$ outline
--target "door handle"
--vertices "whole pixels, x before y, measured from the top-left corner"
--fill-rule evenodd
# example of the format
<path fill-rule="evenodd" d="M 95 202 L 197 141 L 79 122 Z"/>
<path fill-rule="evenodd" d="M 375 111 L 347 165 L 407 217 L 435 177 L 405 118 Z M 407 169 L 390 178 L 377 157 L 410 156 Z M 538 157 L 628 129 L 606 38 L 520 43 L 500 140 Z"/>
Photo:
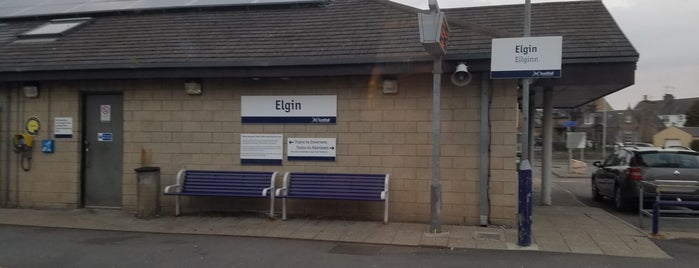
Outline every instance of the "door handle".
<path fill-rule="evenodd" d="M 89 152 L 91 150 L 90 147 L 90 142 L 88 140 L 84 140 L 83 143 L 83 149 L 85 152 Z"/>

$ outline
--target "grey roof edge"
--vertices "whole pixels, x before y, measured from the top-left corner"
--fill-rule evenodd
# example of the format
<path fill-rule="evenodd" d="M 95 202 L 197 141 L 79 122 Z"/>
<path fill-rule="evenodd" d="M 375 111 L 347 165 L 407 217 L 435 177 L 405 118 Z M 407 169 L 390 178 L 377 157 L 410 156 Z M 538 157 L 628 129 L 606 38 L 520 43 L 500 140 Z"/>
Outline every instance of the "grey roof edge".
<path fill-rule="evenodd" d="M 283 3 L 279 2 L 265 3 L 247 3 L 233 4 L 229 3 L 225 4 L 214 4 L 202 5 L 182 6 L 160 7 L 134 8 L 135 9 L 117 9 L 107 10 L 85 11 L 59 13 L 45 14 L 34 14 L 20 15 L 0 17 L 0 21 L 8 20 L 21 20 L 29 18 L 57 18 L 101 15 L 116 14 L 132 13 L 134 14 L 148 12 L 159 12 L 177 10 L 204 9 L 231 8 L 252 8 L 276 6 L 303 5 L 326 5 L 330 0 L 296 0 L 298 1 Z"/>
<path fill-rule="evenodd" d="M 424 10 L 411 6 L 396 2 L 395 2 L 388 0 L 369 0 L 369 1 L 385 5 L 405 12 L 417 14 L 418 13 L 423 13 L 428 12 L 428 10 Z"/>
<path fill-rule="evenodd" d="M 276 61 L 245 60 L 237 61 L 219 61 L 177 62 L 141 63 L 143 64 L 123 63 L 107 64 L 103 63 L 87 64 L 68 64 L 42 65 L 10 69 L 0 70 L 0 73 L 9 73 L 60 70 L 82 70 L 105 69 L 143 69 L 166 68 L 179 68 L 184 67 L 188 68 L 247 67 L 281 67 L 304 66 L 335 65 L 339 62 L 337 58 L 332 59 L 314 60 L 305 59 L 291 60 L 282 62 Z M 405 58 L 358 57 L 342 59 L 342 64 L 384 64 L 407 63 L 429 63 L 433 61 L 433 58 L 425 52 L 424 56 Z M 595 57 L 591 58 L 564 58 L 562 62 L 564 64 L 611 63 L 626 62 L 637 62 L 639 57 Z M 484 53 L 478 54 L 447 54 L 442 60 L 449 61 L 481 62 L 490 61 L 490 54 Z"/>

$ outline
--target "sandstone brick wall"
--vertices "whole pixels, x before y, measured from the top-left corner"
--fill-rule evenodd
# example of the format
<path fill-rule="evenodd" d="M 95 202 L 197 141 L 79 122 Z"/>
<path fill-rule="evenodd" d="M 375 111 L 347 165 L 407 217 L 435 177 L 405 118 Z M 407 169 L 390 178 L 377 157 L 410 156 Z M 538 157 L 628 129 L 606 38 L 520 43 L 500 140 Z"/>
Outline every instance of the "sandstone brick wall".
<path fill-rule="evenodd" d="M 18 197 L 11 196 L 12 202 L 23 207 L 80 207 L 80 92 L 110 91 L 124 93 L 124 107 L 123 208 L 132 211 L 136 206 L 136 183 L 134 169 L 143 165 L 160 166 L 163 186 L 174 183 L 175 173 L 182 168 L 280 171 L 346 172 L 391 173 L 390 221 L 429 221 L 432 150 L 432 84 L 431 75 L 398 76 L 399 94 L 385 96 L 370 77 L 264 79 L 257 81 L 245 79 L 203 79 L 203 95 L 193 96 L 184 94 L 182 79 L 167 79 L 55 82 L 47 83 L 51 98 L 43 86 L 38 99 L 15 98 L 12 107 L 12 131 L 16 131 L 30 115 L 42 119 L 42 129 L 37 140 L 49 137 L 48 127 L 54 117 L 73 117 L 74 138 L 56 140 L 56 154 L 43 154 L 35 147 L 31 172 L 18 171 L 15 154 L 10 160 L 12 193 L 18 192 Z M 442 90 L 442 139 L 441 176 L 443 199 L 442 215 L 444 223 L 478 224 L 479 204 L 480 82 L 476 79 L 469 86 L 456 88 L 445 80 Z M 516 146 L 516 89 L 506 82 L 494 81 L 490 113 L 491 122 L 490 193 L 492 223 L 514 225 L 516 194 L 515 154 Z M 245 95 L 337 95 L 337 124 L 328 125 L 284 124 L 240 124 L 240 98 Z M 240 133 L 281 133 L 286 137 L 317 137 L 337 139 L 337 157 L 335 162 L 284 161 L 282 166 L 240 165 Z M 290 214 L 381 219 L 382 204 L 371 202 L 322 201 L 295 200 L 289 204 Z M 245 209 L 266 210 L 266 199 L 206 198 L 183 198 L 186 212 Z M 165 214 L 173 210 L 173 198 L 162 196 Z"/>

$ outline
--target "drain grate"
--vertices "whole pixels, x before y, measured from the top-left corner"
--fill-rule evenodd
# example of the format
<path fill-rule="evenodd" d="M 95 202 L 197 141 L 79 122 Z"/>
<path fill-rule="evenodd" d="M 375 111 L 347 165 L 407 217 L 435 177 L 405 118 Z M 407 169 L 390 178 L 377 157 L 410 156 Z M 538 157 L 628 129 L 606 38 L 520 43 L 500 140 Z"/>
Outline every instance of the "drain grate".
<path fill-rule="evenodd" d="M 496 233 L 481 232 L 477 232 L 476 234 L 476 238 L 479 240 L 494 240 L 498 241 L 502 240 L 500 234 Z"/>
<path fill-rule="evenodd" d="M 359 245 L 341 244 L 334 247 L 328 251 L 329 253 L 340 254 L 352 255 L 371 256 L 378 256 L 381 251 L 384 247 L 373 246 Z"/>

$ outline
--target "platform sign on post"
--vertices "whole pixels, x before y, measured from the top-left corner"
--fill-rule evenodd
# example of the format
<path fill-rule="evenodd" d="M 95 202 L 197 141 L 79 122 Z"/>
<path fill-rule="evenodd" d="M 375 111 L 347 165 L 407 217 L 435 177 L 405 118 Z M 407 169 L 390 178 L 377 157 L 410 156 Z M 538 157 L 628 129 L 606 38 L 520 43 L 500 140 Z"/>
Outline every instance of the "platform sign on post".
<path fill-rule="evenodd" d="M 562 36 L 551 36 L 549 37 L 498 38 L 492 39 L 491 70 L 491 79 L 544 78 L 557 78 L 561 77 L 562 48 Z"/>
<path fill-rule="evenodd" d="M 567 132 L 566 135 L 566 147 L 569 149 L 584 149 L 586 146 L 586 133 L 584 132 Z"/>

